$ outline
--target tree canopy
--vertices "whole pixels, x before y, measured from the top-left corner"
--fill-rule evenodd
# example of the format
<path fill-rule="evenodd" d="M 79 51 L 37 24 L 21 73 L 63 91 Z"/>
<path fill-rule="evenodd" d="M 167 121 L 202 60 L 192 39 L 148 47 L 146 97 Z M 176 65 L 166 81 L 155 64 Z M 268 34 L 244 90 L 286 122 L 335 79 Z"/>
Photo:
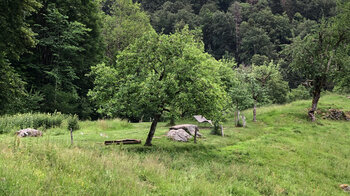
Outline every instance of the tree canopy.
<path fill-rule="evenodd" d="M 320 93 L 324 89 L 350 93 L 348 34 L 349 3 L 344 0 L 307 0 L 203 0 L 199 1 L 189 0 L 100 0 L 96 1 L 78 0 L 38 0 L 14 1 L 0 0 L 0 7 L 0 91 L 0 114 L 24 112 L 59 112 L 76 114 L 83 119 L 96 119 L 106 116 L 127 118 L 132 121 L 154 118 L 154 114 L 162 110 L 154 105 L 165 100 L 164 110 L 171 112 L 161 116 L 163 120 L 170 118 L 185 117 L 195 113 L 207 113 L 208 117 L 220 119 L 229 110 L 243 110 L 255 106 L 278 104 L 307 96 L 310 86 L 316 104 Z M 208 84 L 216 84 L 211 87 L 221 95 L 224 103 L 216 104 L 222 112 L 218 113 L 217 107 L 209 108 L 210 104 L 197 105 L 197 99 L 204 100 L 204 96 L 197 98 Z M 266 83 L 258 79 L 269 72 L 274 72 Z M 134 79 L 136 73 L 143 74 L 141 78 Z M 180 89 L 182 93 L 186 89 L 187 94 L 173 93 Z M 162 76 L 162 80 L 156 82 L 156 76 Z M 155 66 L 152 70 L 147 68 L 147 64 Z M 181 86 L 175 81 L 186 81 Z M 157 96 L 148 93 L 148 91 L 157 92 Z M 175 73 L 181 76 L 173 76 L 167 72 Z M 186 76 L 188 70 L 193 76 Z M 190 67 L 198 69 L 194 72 Z M 212 108 L 213 114 L 208 113 Z"/>

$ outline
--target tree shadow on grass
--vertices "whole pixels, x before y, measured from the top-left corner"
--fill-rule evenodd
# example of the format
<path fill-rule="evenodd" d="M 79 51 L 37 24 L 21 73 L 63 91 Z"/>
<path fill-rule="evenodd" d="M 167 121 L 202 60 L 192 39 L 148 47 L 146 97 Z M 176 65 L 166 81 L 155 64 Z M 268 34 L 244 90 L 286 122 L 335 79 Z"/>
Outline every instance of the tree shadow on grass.
<path fill-rule="evenodd" d="M 197 163 L 204 163 L 209 161 L 213 161 L 225 163 L 230 163 L 235 160 L 234 154 L 230 155 L 229 157 L 220 153 L 220 148 L 223 146 L 219 146 L 212 144 L 205 144 L 207 145 L 188 143 L 180 143 L 176 144 L 172 143 L 168 144 L 160 143 L 162 144 L 157 144 L 149 147 L 147 146 L 129 146 L 123 149 L 130 153 L 135 153 L 142 156 L 153 155 L 159 155 L 166 154 L 174 159 L 185 156 L 186 158 L 191 159 Z"/>

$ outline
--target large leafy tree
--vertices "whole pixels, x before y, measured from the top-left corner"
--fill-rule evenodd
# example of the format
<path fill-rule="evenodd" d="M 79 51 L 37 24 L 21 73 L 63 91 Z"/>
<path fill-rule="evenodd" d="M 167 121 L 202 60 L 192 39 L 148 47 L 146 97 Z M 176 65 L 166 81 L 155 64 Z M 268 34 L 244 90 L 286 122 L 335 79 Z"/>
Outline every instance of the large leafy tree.
<path fill-rule="evenodd" d="M 308 113 L 309 116 L 312 121 L 316 120 L 315 114 L 322 90 L 329 84 L 336 81 L 339 75 L 349 70 L 349 59 L 350 49 L 349 45 L 350 41 L 350 3 L 347 3 L 340 7 L 340 12 L 336 17 L 332 18 L 328 21 L 323 21 L 320 25 L 316 33 L 310 34 L 306 36 L 302 39 L 298 37 L 294 41 L 294 43 L 289 48 L 293 61 L 291 65 L 294 69 L 302 73 L 312 87 L 312 94 L 313 98 L 311 108 Z"/>
<path fill-rule="evenodd" d="M 169 111 L 180 110 L 188 115 L 195 114 L 200 114 L 205 115 L 215 120 L 220 116 L 226 102 L 226 95 L 218 70 L 222 64 L 204 52 L 204 48 L 202 44 L 196 41 L 195 37 L 186 28 L 182 31 L 169 35 L 158 35 L 154 32 L 150 32 L 138 40 L 118 55 L 116 67 L 107 68 L 111 71 L 103 71 L 107 67 L 103 65 L 96 66 L 93 70 L 96 74 L 95 87 L 90 93 L 91 97 L 98 102 L 114 116 L 125 117 L 147 114 L 152 116 L 153 120 L 145 145 L 150 145 L 158 122 L 164 113 Z"/>

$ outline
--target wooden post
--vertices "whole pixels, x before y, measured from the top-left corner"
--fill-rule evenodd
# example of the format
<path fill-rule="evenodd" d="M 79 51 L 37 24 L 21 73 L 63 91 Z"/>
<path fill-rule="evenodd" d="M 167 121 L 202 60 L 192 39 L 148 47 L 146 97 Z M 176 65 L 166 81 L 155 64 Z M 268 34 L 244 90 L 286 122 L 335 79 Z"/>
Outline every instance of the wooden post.
<path fill-rule="evenodd" d="M 197 137 L 197 129 L 195 129 L 194 142 L 195 143 L 197 143 L 196 139 Z"/>
<path fill-rule="evenodd" d="M 71 140 L 71 145 L 73 145 L 73 132 L 72 128 L 70 128 L 70 132 Z"/>
<path fill-rule="evenodd" d="M 253 114 L 253 122 L 256 122 L 256 102 L 258 101 L 254 100 Z"/>
<path fill-rule="evenodd" d="M 222 137 L 224 137 L 224 135 L 223 126 L 221 125 L 220 124 L 221 132 Z"/>

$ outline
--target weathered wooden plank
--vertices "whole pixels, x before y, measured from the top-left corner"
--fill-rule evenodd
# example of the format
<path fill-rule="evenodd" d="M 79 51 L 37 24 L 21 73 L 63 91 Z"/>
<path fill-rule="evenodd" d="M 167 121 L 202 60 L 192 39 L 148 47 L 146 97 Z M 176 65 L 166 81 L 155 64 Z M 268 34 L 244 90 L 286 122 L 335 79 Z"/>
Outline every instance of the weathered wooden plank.
<path fill-rule="evenodd" d="M 133 139 L 126 139 L 122 140 L 118 140 L 110 141 L 105 141 L 104 144 L 107 145 L 111 145 L 113 144 L 118 145 L 122 143 L 123 144 L 141 144 L 141 140 Z"/>

